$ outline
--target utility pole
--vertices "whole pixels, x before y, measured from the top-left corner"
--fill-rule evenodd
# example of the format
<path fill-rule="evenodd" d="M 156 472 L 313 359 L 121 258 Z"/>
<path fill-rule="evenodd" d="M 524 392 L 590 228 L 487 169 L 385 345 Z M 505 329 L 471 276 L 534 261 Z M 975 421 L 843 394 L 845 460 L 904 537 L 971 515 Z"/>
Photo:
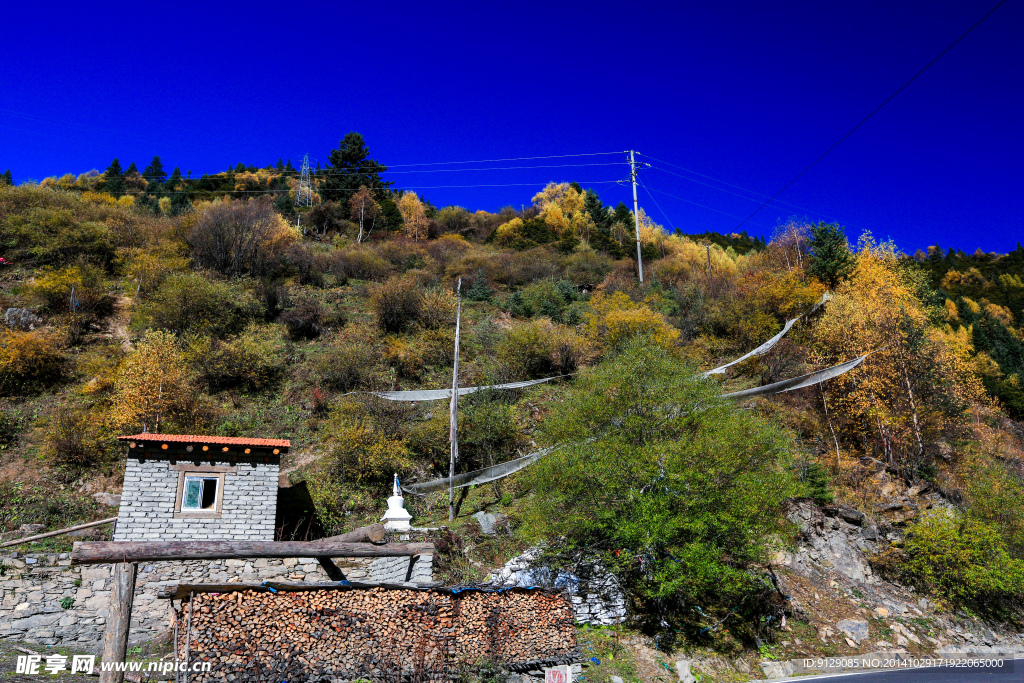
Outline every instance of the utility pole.
<path fill-rule="evenodd" d="M 310 170 L 308 154 L 304 154 L 303 163 L 300 171 L 299 182 L 295 196 L 295 204 L 296 210 L 299 216 L 297 225 L 301 228 L 301 213 L 298 212 L 302 208 L 309 208 L 312 204 L 312 196 Z M 303 229 L 302 234 L 306 234 Z"/>
<path fill-rule="evenodd" d="M 629 153 L 630 172 L 632 187 L 636 237 L 638 273 L 640 285 L 643 285 L 643 275 L 640 234 L 639 229 L 639 219 L 637 195 L 637 185 L 636 174 L 637 168 L 633 149 Z"/>
<path fill-rule="evenodd" d="M 461 276 L 457 285 L 457 317 L 455 335 L 452 392 L 450 404 L 450 460 L 449 483 L 449 522 L 454 520 L 454 477 L 455 467 L 458 455 L 458 379 L 461 313 Z"/>

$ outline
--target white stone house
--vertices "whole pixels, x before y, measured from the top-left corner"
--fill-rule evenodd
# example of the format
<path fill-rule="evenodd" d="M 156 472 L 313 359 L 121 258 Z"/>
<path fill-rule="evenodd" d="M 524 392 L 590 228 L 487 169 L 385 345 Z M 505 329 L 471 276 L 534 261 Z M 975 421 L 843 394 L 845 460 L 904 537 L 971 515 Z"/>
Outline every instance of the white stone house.
<path fill-rule="evenodd" d="M 231 540 L 256 540 L 273 541 L 281 457 L 290 449 L 290 440 L 256 438 L 142 433 L 118 438 L 129 446 L 119 513 L 114 533 L 114 541 Z"/>

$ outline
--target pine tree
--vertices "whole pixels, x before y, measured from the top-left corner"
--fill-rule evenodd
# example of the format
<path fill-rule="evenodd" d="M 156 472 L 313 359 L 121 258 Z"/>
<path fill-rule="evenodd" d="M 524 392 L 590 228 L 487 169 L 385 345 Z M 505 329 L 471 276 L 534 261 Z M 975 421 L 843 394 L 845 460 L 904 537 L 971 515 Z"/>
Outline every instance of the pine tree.
<path fill-rule="evenodd" d="M 12 186 L 14 185 L 13 178 L 10 168 L 0 175 L 0 185 L 7 185 Z"/>
<path fill-rule="evenodd" d="M 848 275 L 854 265 L 854 258 L 849 250 L 843 230 L 839 225 L 820 222 L 816 225 L 811 227 L 810 247 L 811 251 L 810 272 L 822 282 L 833 288 Z"/>
<path fill-rule="evenodd" d="M 286 164 L 284 170 L 289 173 L 294 173 L 297 171 L 296 170 L 292 164 L 290 157 Z"/>
<path fill-rule="evenodd" d="M 331 151 L 326 168 L 321 172 L 318 164 L 317 174 L 323 177 L 318 190 L 324 201 L 334 200 L 344 205 L 355 191 L 364 185 L 373 190 L 380 202 L 384 196 L 383 191 L 393 183 L 383 181 L 379 174 L 388 169 L 369 157 L 369 151 L 362 136 L 354 131 L 348 133 L 340 142 L 338 149 Z"/>
<path fill-rule="evenodd" d="M 173 190 L 177 189 L 177 187 L 181 184 L 182 180 L 182 176 L 179 168 L 175 166 L 167 183 L 167 188 Z"/>
<path fill-rule="evenodd" d="M 631 225 L 633 222 L 633 217 L 631 212 L 627 206 L 623 202 L 619 202 L 614 211 L 614 222 L 620 222 L 627 226 Z"/>
<path fill-rule="evenodd" d="M 612 219 L 602 202 L 596 193 L 588 189 L 585 194 L 584 203 L 584 211 L 590 216 L 599 232 L 608 234 L 612 223 Z"/>
<path fill-rule="evenodd" d="M 136 163 L 133 161 L 126 170 L 125 174 L 139 174 Z"/>
<path fill-rule="evenodd" d="M 247 169 L 245 165 L 240 162 L 238 162 L 234 169 L 235 174 L 236 173 L 245 173 Z"/>
<path fill-rule="evenodd" d="M 114 197 L 119 197 L 124 194 L 125 184 L 125 175 L 117 158 L 114 158 L 111 164 L 105 171 L 104 175 L 106 183 L 105 188 L 108 193 Z"/>
<path fill-rule="evenodd" d="M 162 183 L 167 179 L 167 174 L 163 167 L 160 157 L 158 155 L 153 157 L 149 165 L 144 169 L 143 174 L 146 179 L 151 183 Z"/>
<path fill-rule="evenodd" d="M 274 168 L 279 172 L 285 170 L 284 164 L 283 162 L 283 158 L 279 158 Z"/>

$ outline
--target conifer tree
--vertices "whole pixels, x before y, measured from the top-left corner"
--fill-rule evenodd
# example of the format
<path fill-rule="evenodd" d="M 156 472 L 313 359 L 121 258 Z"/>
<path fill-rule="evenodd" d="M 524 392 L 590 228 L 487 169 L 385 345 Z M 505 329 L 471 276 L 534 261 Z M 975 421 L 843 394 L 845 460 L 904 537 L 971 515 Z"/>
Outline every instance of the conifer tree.
<path fill-rule="evenodd" d="M 612 219 L 602 202 L 596 193 L 588 189 L 585 194 L 584 203 L 584 211 L 590 216 L 599 232 L 607 234 L 609 231 L 612 223 Z"/>
<path fill-rule="evenodd" d="M 294 173 L 297 171 L 296 170 L 293 166 L 291 160 L 289 159 L 286 164 L 284 168 L 285 171 L 289 173 Z"/>
<path fill-rule="evenodd" d="M 279 158 L 274 168 L 279 172 L 284 170 L 285 169 L 283 161 L 283 158 Z"/>
<path fill-rule="evenodd" d="M 132 173 L 137 174 L 139 173 L 136 163 L 132 161 L 129 166 L 126 170 L 125 175 L 132 174 Z"/>
<path fill-rule="evenodd" d="M 9 168 L 0 176 L 0 185 L 7 185 L 14 186 L 13 177 Z"/>
<path fill-rule="evenodd" d="M 374 192 L 379 202 L 383 199 L 383 191 L 393 183 L 382 180 L 380 174 L 388 169 L 369 157 L 369 151 L 362 136 L 354 131 L 349 133 L 340 141 L 339 148 L 331 151 L 326 168 L 321 172 L 318 164 L 317 174 L 322 176 L 319 191 L 324 201 L 334 200 L 344 205 L 359 188 L 364 185 Z"/>
<path fill-rule="evenodd" d="M 811 252 L 810 272 L 822 282 L 833 288 L 848 275 L 854 265 L 854 258 L 849 250 L 843 230 L 839 225 L 820 222 L 811 228 L 810 246 Z"/>
<path fill-rule="evenodd" d="M 119 197 L 124 194 L 125 184 L 125 175 L 117 158 L 114 158 L 112 162 L 105 171 L 104 176 L 106 183 L 105 189 L 112 197 Z"/>
<path fill-rule="evenodd" d="M 181 184 L 182 180 L 182 176 L 179 168 L 175 166 L 167 183 L 167 188 L 173 190 L 177 188 Z"/>
<path fill-rule="evenodd" d="M 245 165 L 240 162 L 238 162 L 234 169 L 235 173 L 245 173 L 247 169 Z"/>
<path fill-rule="evenodd" d="M 153 157 L 148 166 L 144 169 L 143 174 L 146 179 L 151 183 L 162 183 L 167 179 L 167 174 L 163 167 L 160 157 L 158 155 Z"/>

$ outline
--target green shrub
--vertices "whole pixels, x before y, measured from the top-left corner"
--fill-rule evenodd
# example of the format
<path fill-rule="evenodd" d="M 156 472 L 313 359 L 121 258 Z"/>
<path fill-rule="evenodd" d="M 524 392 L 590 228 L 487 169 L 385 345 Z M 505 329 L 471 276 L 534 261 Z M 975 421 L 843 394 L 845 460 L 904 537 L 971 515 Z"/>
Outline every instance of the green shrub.
<path fill-rule="evenodd" d="M 566 374 L 574 372 L 592 353 L 593 343 L 576 334 L 571 328 L 553 323 L 548 319 L 542 318 L 514 326 L 497 345 L 497 355 L 508 377 L 519 379 L 537 378 L 555 374 Z"/>
<path fill-rule="evenodd" d="M 83 259 L 107 266 L 111 264 L 115 255 L 115 241 L 107 226 L 100 222 L 79 220 L 71 209 L 36 206 L 22 213 L 12 213 L 0 226 L 0 235 L 43 264 L 54 265 L 68 265 Z"/>
<path fill-rule="evenodd" d="M 608 273 L 612 271 L 614 261 L 607 256 L 596 252 L 587 245 L 580 245 L 565 261 L 565 274 L 569 281 L 578 286 L 587 286 L 592 288 L 601 282 Z"/>
<path fill-rule="evenodd" d="M 999 530 L 1011 553 L 1018 559 L 1024 559 L 1024 485 L 1016 474 L 1000 461 L 980 460 L 970 467 L 967 475 L 966 498 L 967 509 L 971 515 L 991 525 Z"/>
<path fill-rule="evenodd" d="M 40 330 L 29 332 L 20 332 L 12 330 L 0 330 L 0 395 L 11 395 L 48 388 L 63 380 L 67 369 L 67 360 L 53 337 Z"/>
<path fill-rule="evenodd" d="M 0 410 L 0 451 L 4 450 L 9 447 L 15 445 L 18 441 L 21 430 L 21 425 L 20 421 L 8 411 Z"/>
<path fill-rule="evenodd" d="M 200 376 L 211 389 L 221 389 L 241 386 L 253 390 L 263 389 L 274 384 L 282 376 L 284 347 L 280 328 L 275 325 L 260 325 L 252 323 L 243 332 L 224 341 L 213 340 L 208 337 L 193 337 L 188 340 L 186 356 L 199 371 Z"/>
<path fill-rule="evenodd" d="M 422 314 L 423 300 L 423 292 L 410 277 L 396 276 L 372 288 L 370 295 L 370 304 L 374 312 L 377 326 L 383 333 L 401 333 L 416 323 Z"/>
<path fill-rule="evenodd" d="M 943 598 L 958 606 L 967 606 L 984 613 L 999 613 L 1024 597 L 1024 562 L 1013 558 L 996 527 L 967 515 L 953 515 L 943 512 L 927 513 L 909 528 L 901 548 L 894 548 L 876 558 L 875 562 L 883 573 L 897 576 L 920 590 Z"/>
<path fill-rule="evenodd" d="M 321 386 L 334 391 L 351 391 L 366 384 L 369 379 L 378 358 L 372 337 L 364 331 L 354 328 L 346 328 L 339 333 L 326 347 L 320 355 L 313 359 L 311 364 L 318 382 Z"/>
<path fill-rule="evenodd" d="M 656 628 L 663 619 L 695 633 L 705 617 L 722 618 L 734 607 L 738 616 L 734 630 L 757 622 L 770 610 L 774 588 L 758 569 L 771 557 L 773 535 L 785 527 L 784 505 L 799 489 L 787 460 L 793 444 L 790 436 L 771 423 L 720 398 L 717 386 L 681 364 L 667 351 L 641 337 L 624 345 L 619 355 L 579 375 L 562 401 L 554 402 L 542 426 L 542 442 L 561 446 L 524 471 L 526 493 L 516 511 L 525 540 L 562 539 L 557 548 L 568 554 L 596 552 L 622 580 L 638 614 Z"/>
<path fill-rule="evenodd" d="M 138 315 L 133 322 L 138 325 L 182 333 L 191 332 L 218 337 L 237 332 L 252 320 L 262 317 L 263 309 L 252 294 L 238 281 L 229 282 L 209 279 L 198 273 L 175 273 L 165 279 L 151 298 L 138 305 Z"/>

